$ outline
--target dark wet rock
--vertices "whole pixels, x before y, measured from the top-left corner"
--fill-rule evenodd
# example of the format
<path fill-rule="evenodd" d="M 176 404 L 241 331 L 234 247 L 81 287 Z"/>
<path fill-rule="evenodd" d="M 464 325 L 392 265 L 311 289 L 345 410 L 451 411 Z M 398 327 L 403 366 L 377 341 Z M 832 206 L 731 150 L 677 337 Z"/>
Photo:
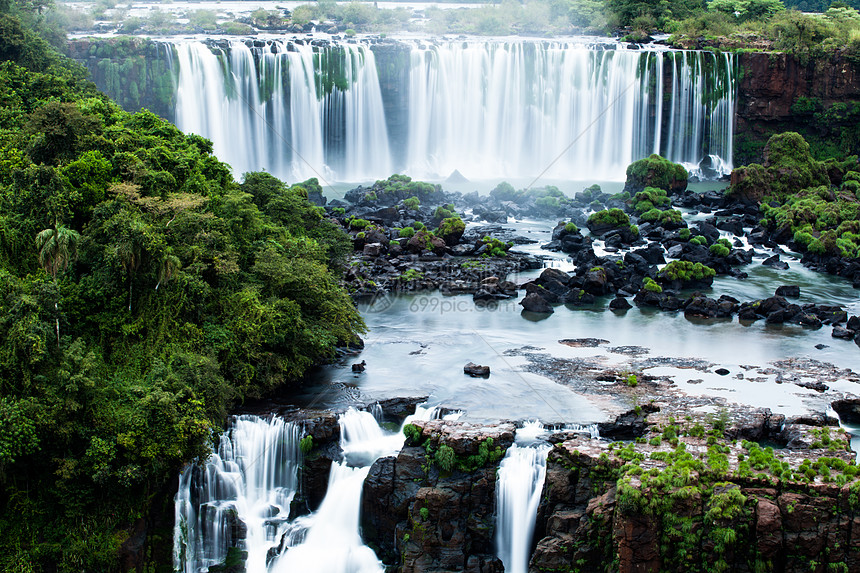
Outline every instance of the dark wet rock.
<path fill-rule="evenodd" d="M 819 343 L 813 347 L 819 350 L 822 350 L 826 348 L 829 348 L 829 346 L 825 344 Z"/>
<path fill-rule="evenodd" d="M 659 308 L 661 304 L 666 297 L 665 293 L 658 293 L 642 289 L 634 296 L 634 303 L 639 306 L 654 307 Z"/>
<path fill-rule="evenodd" d="M 392 419 L 397 421 L 401 421 L 407 417 L 415 413 L 417 405 L 427 402 L 427 396 L 419 396 L 417 397 L 397 397 L 380 400 L 375 402 L 380 406 L 386 419 Z"/>
<path fill-rule="evenodd" d="M 787 270 L 790 266 L 785 262 L 780 260 L 779 254 L 770 257 L 766 259 L 761 264 L 779 270 Z"/>
<path fill-rule="evenodd" d="M 822 324 L 821 320 L 814 314 L 809 312 L 801 312 L 792 319 L 803 326 L 810 328 L 815 329 L 821 328 Z"/>
<path fill-rule="evenodd" d="M 849 398 L 847 399 L 842 399 L 832 402 L 831 405 L 834 410 L 839 416 L 840 420 L 844 423 L 856 426 L 860 425 L 860 398 Z"/>
<path fill-rule="evenodd" d="M 578 339 L 563 339 L 558 341 L 559 343 L 570 347 L 579 348 L 595 348 L 601 345 L 608 344 L 608 340 L 593 338 L 580 338 Z"/>
<path fill-rule="evenodd" d="M 373 463 L 363 487 L 361 519 L 362 537 L 377 553 L 384 563 L 414 572 L 448 571 L 501 573 L 502 569 L 495 556 L 494 539 L 494 519 L 496 472 L 501 456 L 513 441 L 515 425 L 474 426 L 456 422 L 437 420 L 416 423 L 421 433 L 419 440 L 437 452 L 443 444 L 452 449 L 457 459 L 466 459 L 479 453 L 479 446 L 488 439 L 500 450 L 497 456 L 476 468 L 464 471 L 456 467 L 451 471 L 442 471 L 433 457 L 428 458 L 424 447 L 407 444 L 396 457 L 383 458 Z"/>
<path fill-rule="evenodd" d="M 556 281 L 566 285 L 571 277 L 565 272 L 555 268 L 545 268 L 540 275 L 538 279 L 538 284 L 543 284 L 546 282 Z"/>
<path fill-rule="evenodd" d="M 783 324 L 786 320 L 786 311 L 781 309 L 774 311 L 767 315 L 765 320 L 767 324 Z"/>
<path fill-rule="evenodd" d="M 490 376 L 490 367 L 486 365 L 479 365 L 472 362 L 468 362 L 464 367 L 464 373 L 472 377 L 481 377 L 485 378 Z"/>
<path fill-rule="evenodd" d="M 609 308 L 612 310 L 627 310 L 633 307 L 628 300 L 622 296 L 618 296 L 609 303 Z"/>
<path fill-rule="evenodd" d="M 602 267 L 597 267 L 592 269 L 585 274 L 582 289 L 586 292 L 593 295 L 598 296 L 607 294 L 609 291 L 609 284 L 606 270 Z"/>
<path fill-rule="evenodd" d="M 361 363 L 358 363 L 352 364 L 351 368 L 352 372 L 357 373 L 361 373 L 365 371 L 366 367 L 366 361 L 362 360 Z"/>
<path fill-rule="evenodd" d="M 728 375 L 731 372 L 727 369 L 723 368 L 717 368 L 714 372 L 719 375 L 724 376 Z"/>
<path fill-rule="evenodd" d="M 800 295 L 800 287 L 797 285 L 782 285 L 776 289 L 775 295 L 780 296 L 788 298 L 798 298 Z"/>
<path fill-rule="evenodd" d="M 526 295 L 520 303 L 526 311 L 538 313 L 550 313 L 554 312 L 552 306 L 542 297 L 535 293 L 531 293 Z"/>
<path fill-rule="evenodd" d="M 576 307 L 593 305 L 597 300 L 594 295 L 581 289 L 571 289 L 562 299 L 563 304 L 571 305 Z"/>
<path fill-rule="evenodd" d="M 525 283 L 526 294 L 535 294 L 550 303 L 556 303 L 560 302 L 560 296 L 533 282 Z"/>
<path fill-rule="evenodd" d="M 613 422 L 604 422 L 598 424 L 599 431 L 602 438 L 613 440 L 630 440 L 644 435 L 648 427 L 647 416 L 653 413 L 659 412 L 660 408 L 652 404 L 646 404 L 637 409 L 631 410 L 617 416 Z"/>

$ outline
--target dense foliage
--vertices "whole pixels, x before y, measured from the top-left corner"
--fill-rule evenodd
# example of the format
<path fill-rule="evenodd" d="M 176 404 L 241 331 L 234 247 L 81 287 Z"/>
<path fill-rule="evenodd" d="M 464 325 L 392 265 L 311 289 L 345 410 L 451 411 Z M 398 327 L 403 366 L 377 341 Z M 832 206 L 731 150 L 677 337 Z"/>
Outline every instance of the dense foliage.
<path fill-rule="evenodd" d="M 214 158 L 209 140 L 185 135 L 150 112 L 128 114 L 80 79 L 78 71 L 50 52 L 10 15 L 0 15 L 0 25 L 23 32 L 20 38 L 3 34 L 5 60 L 0 70 L 0 341 L 0 570 L 106 571 L 115 568 L 118 549 L 128 535 L 127 529 L 184 463 L 205 452 L 212 431 L 222 426 L 228 404 L 298 380 L 310 366 L 331 356 L 336 345 L 352 341 L 363 323 L 330 269 L 352 248 L 345 234 L 305 200 L 314 180 L 290 188 L 267 174 L 247 174 L 242 184 L 235 183 L 228 167 Z"/>

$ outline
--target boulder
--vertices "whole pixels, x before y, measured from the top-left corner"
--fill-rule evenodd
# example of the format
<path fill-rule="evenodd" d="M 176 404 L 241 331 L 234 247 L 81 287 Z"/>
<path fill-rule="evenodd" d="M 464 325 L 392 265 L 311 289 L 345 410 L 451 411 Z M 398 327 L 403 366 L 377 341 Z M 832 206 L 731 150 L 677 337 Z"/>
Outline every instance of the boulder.
<path fill-rule="evenodd" d="M 790 266 L 785 262 L 780 260 L 779 254 L 770 257 L 766 259 L 761 264 L 779 270 L 787 270 Z"/>
<path fill-rule="evenodd" d="M 485 365 L 479 365 L 472 362 L 468 362 L 464 367 L 464 373 L 472 377 L 481 377 L 485 378 L 489 377 L 490 373 L 490 367 Z"/>
<path fill-rule="evenodd" d="M 524 310 L 537 313 L 551 313 L 555 311 L 546 300 L 534 292 L 527 295 L 519 304 L 523 306 Z"/>
<path fill-rule="evenodd" d="M 800 295 L 800 287 L 797 285 L 783 285 L 778 287 L 775 292 L 776 296 L 780 296 L 790 298 L 798 298 Z"/>

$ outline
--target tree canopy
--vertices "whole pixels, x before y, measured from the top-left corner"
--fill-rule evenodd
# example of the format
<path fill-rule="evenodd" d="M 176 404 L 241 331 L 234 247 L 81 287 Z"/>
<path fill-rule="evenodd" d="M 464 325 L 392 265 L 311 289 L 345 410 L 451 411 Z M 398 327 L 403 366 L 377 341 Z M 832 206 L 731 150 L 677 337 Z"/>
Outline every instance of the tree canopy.
<path fill-rule="evenodd" d="M 0 481 L 0 569 L 77 571 L 113 570 L 128 529 L 184 463 L 207 452 L 207 440 L 223 425 L 229 404 L 298 382 L 310 367 L 332 356 L 336 346 L 352 342 L 364 325 L 335 273 L 351 245 L 345 234 L 305 198 L 315 179 L 291 187 L 264 173 L 245 174 L 241 184 L 213 154 L 209 140 L 185 134 L 150 112 L 126 113 L 80 77 L 79 70 L 41 44 L 27 44 L 28 33 L 12 16 L 0 15 L 0 27 L 22 31 L 21 41 L 3 34 L 0 69 Z"/>

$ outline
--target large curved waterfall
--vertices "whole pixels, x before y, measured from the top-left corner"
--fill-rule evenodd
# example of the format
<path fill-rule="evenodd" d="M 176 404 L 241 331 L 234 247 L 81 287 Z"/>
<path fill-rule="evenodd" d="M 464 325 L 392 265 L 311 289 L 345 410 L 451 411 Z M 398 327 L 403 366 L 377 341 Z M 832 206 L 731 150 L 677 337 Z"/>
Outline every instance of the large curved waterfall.
<path fill-rule="evenodd" d="M 731 171 L 736 66 L 732 55 L 706 52 L 624 49 L 624 45 L 591 47 L 576 43 L 519 41 L 337 43 L 314 45 L 301 41 L 236 41 L 216 43 L 179 42 L 170 61 L 179 67 L 175 122 L 181 129 L 211 138 L 218 156 L 232 165 L 236 174 L 263 169 L 292 182 L 315 176 L 327 181 L 367 181 L 402 172 L 417 178 L 443 179 L 456 170 L 470 179 L 520 179 L 619 180 L 629 162 L 656 152 L 697 171 L 704 160 L 717 175 Z"/>

